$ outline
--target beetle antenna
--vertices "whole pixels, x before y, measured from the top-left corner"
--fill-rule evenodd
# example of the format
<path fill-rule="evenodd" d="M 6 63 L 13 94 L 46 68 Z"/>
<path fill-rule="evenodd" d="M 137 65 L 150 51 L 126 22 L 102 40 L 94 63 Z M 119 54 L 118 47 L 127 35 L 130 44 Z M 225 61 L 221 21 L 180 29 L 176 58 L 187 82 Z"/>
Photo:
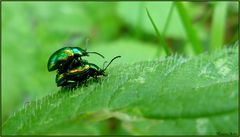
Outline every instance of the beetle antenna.
<path fill-rule="evenodd" d="M 87 46 L 89 42 L 89 38 L 86 38 L 85 49 L 86 52 L 87 50 Z"/>
<path fill-rule="evenodd" d="M 106 60 L 103 64 L 103 68 L 105 68 L 105 64 L 108 62 Z"/>
<path fill-rule="evenodd" d="M 103 58 L 105 58 L 103 55 L 97 52 L 88 52 L 86 53 L 91 53 L 96 54 L 102 57 Z"/>
<path fill-rule="evenodd" d="M 112 62 L 116 59 L 121 57 L 122 56 L 117 56 L 113 58 L 109 63 L 103 70 L 104 72 Z"/>

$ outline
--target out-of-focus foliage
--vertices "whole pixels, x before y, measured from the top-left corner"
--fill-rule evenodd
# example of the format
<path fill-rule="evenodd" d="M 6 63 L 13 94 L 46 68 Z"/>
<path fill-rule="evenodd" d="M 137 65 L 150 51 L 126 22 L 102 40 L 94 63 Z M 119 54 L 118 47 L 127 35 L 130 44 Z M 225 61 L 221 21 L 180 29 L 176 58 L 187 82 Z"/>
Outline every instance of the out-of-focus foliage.
<path fill-rule="evenodd" d="M 165 24 L 173 2 L 130 2 L 132 3 L 126 2 L 121 2 L 118 7 L 118 11 L 120 15 L 124 20 L 126 22 L 132 26 L 137 28 L 136 32 L 137 31 L 144 31 L 151 34 L 155 35 L 155 32 L 151 23 L 148 18 L 147 13 L 146 15 L 145 9 L 148 8 L 151 13 L 151 15 L 155 20 L 156 24 L 160 24 L 162 25 L 158 25 L 158 27 L 161 33 L 164 30 Z M 182 34 L 186 33 L 185 32 L 177 12 L 176 9 L 173 9 L 173 13 L 169 27 L 167 32 L 166 35 L 170 37 L 180 38 L 184 38 L 185 40 L 186 36 Z M 129 11 L 132 10 L 132 12 Z"/>
<path fill-rule="evenodd" d="M 186 56 L 195 56 L 194 52 L 185 28 L 175 6 L 174 7 L 171 15 L 169 15 L 173 2 L 2 2 L 2 86 L 3 122 L 21 107 L 35 100 L 56 92 L 59 90 L 54 82 L 56 73 L 47 71 L 47 62 L 50 55 L 58 49 L 64 46 L 79 46 L 84 48 L 86 46 L 89 51 L 95 51 L 103 54 L 106 58 L 102 59 L 94 55 L 85 59 L 95 63 L 101 67 L 105 60 L 109 61 L 113 57 L 121 54 L 122 58 L 113 63 L 112 66 L 119 64 L 133 64 L 140 61 L 145 61 L 152 60 L 156 58 L 162 58 L 166 55 L 159 42 L 153 27 L 144 9 L 148 8 L 160 32 L 166 29 L 165 39 L 169 47 L 173 52 Z M 196 3 L 184 2 L 183 5 L 187 10 L 193 26 L 204 50 L 205 51 L 212 51 L 209 49 L 216 49 L 231 45 L 237 40 L 238 28 L 238 4 L 235 2 L 226 2 L 225 10 L 220 10 L 222 14 L 226 14 L 226 19 L 221 19 L 216 23 L 223 24 L 220 33 L 215 31 L 218 27 L 212 28 L 213 24 L 212 20 L 218 20 L 219 15 L 215 12 L 220 2 L 202 3 Z M 87 46 L 85 44 L 85 38 L 89 38 L 90 40 Z M 216 47 L 212 47 L 213 43 L 223 43 L 223 45 L 216 45 Z M 96 125 L 104 128 L 105 122 L 101 123 Z M 166 25 L 167 19 L 170 16 L 169 24 Z M 120 129 L 115 132 L 126 133 Z M 139 122 L 139 126 L 135 129 L 140 128 L 141 124 Z M 73 36 L 78 39 L 72 39 Z M 219 39 L 219 36 L 224 37 Z"/>

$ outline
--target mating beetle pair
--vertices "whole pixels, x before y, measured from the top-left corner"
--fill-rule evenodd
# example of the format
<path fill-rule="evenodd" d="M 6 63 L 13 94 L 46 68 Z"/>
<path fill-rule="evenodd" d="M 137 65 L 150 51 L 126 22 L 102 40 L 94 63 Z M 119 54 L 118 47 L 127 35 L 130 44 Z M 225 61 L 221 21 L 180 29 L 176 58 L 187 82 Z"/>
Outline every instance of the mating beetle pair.
<path fill-rule="evenodd" d="M 114 60 L 122 56 L 118 56 L 114 57 L 106 67 L 101 69 L 101 68 L 94 64 L 82 59 L 81 57 L 85 56 L 89 56 L 89 53 L 97 54 L 103 58 L 105 57 L 99 53 L 95 52 L 88 52 L 78 47 L 65 47 L 58 50 L 51 55 L 48 61 L 48 71 L 52 71 L 57 70 L 56 81 L 58 87 L 60 86 L 65 87 L 65 86 L 81 84 L 81 83 L 86 81 L 87 80 L 91 77 L 96 78 L 99 76 L 106 76 L 105 71 L 107 68 L 112 62 Z"/>

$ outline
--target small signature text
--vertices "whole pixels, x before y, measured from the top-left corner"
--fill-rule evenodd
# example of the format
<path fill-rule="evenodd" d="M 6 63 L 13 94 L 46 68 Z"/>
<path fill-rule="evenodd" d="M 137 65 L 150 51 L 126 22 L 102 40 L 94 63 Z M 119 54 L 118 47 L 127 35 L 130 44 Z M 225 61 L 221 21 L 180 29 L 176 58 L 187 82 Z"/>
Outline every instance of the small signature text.
<path fill-rule="evenodd" d="M 237 133 L 231 132 L 222 132 L 218 131 L 217 133 L 216 131 L 217 135 L 237 135 Z"/>

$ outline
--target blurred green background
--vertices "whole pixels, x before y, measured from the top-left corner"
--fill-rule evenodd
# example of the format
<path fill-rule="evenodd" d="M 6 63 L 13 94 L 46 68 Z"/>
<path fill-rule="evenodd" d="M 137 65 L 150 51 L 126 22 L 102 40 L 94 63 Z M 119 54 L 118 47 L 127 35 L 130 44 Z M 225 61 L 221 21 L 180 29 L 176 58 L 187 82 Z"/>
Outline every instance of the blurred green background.
<path fill-rule="evenodd" d="M 231 45 L 236 42 L 238 31 L 238 2 L 212 2 L 192 3 L 188 2 L 182 3 L 185 9 L 184 17 L 180 16 L 180 9 L 172 2 L 2 2 L 2 92 L 3 114 L 3 121 L 27 102 L 40 98 L 58 90 L 54 81 L 56 73 L 47 71 L 47 62 L 50 55 L 59 48 L 66 46 L 74 46 L 87 47 L 88 51 L 96 51 L 106 56 L 104 60 L 94 55 L 87 59 L 101 66 L 104 61 L 108 60 L 117 55 L 121 55 L 122 59 L 117 61 L 113 64 L 124 63 L 132 63 L 166 56 L 158 37 L 150 20 L 146 12 L 147 7 L 155 23 L 171 51 L 184 56 L 196 56 L 192 43 L 193 35 L 187 35 L 192 26 L 194 29 L 194 36 L 200 44 L 203 51 L 213 51 L 226 46 Z M 185 17 L 191 21 L 191 25 L 184 25 Z M 86 46 L 86 38 L 90 39 Z"/>

